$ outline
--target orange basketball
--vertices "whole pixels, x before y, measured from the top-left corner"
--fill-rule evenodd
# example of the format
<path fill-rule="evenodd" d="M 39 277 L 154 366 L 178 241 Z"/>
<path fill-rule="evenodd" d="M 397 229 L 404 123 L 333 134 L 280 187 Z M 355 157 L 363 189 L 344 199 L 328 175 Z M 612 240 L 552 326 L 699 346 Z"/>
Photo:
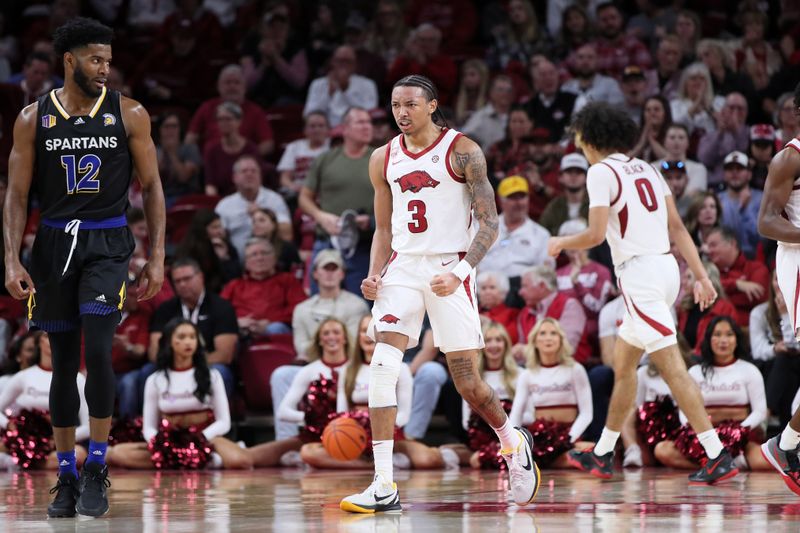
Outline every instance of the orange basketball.
<path fill-rule="evenodd" d="M 322 436 L 322 442 L 323 446 L 330 456 L 338 460 L 347 461 L 358 458 L 365 451 L 367 440 L 367 434 L 363 427 L 354 420 L 350 418 L 342 418 L 335 419 L 328 424 L 324 430 Z"/>

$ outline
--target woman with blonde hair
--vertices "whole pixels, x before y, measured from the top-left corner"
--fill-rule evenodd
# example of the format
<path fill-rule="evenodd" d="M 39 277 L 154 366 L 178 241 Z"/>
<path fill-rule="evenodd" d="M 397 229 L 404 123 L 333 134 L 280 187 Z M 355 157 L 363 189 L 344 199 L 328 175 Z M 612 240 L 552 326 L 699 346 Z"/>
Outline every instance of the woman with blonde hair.
<path fill-rule="evenodd" d="M 724 104 L 724 98 L 714 95 L 710 72 L 707 66 L 700 62 L 695 62 L 685 68 L 679 82 L 678 97 L 670 102 L 673 121 L 684 125 L 688 128 L 690 136 L 696 132 L 700 134 L 715 130 L 716 126 L 713 116 Z"/>
<path fill-rule="evenodd" d="M 466 60 L 462 65 L 461 70 L 461 78 L 457 95 L 456 96 L 454 109 L 455 113 L 455 122 L 458 126 L 465 124 L 473 112 L 485 106 L 487 102 L 489 81 L 489 72 L 487 64 L 483 60 L 474 58 Z"/>
<path fill-rule="evenodd" d="M 590 449 L 592 444 L 579 439 L 591 423 L 593 415 L 592 395 L 587 373 L 583 366 L 575 362 L 572 356 L 573 349 L 558 321 L 548 317 L 538 322 L 529 334 L 525 351 L 527 362 L 526 369 L 519 374 L 513 404 L 509 418 L 515 426 L 525 425 L 532 433 L 535 442 L 534 459 L 540 467 L 565 468 L 569 464 L 566 452 L 574 448 L 582 450 Z"/>

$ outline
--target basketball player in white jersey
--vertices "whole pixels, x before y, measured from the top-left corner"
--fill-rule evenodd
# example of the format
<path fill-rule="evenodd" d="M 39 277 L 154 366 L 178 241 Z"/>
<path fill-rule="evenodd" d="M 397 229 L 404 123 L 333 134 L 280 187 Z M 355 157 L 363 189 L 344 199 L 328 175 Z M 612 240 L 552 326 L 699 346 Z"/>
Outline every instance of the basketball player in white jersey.
<path fill-rule="evenodd" d="M 532 437 L 526 429 L 512 427 L 493 389 L 484 382 L 478 370 L 479 350 L 484 346 L 475 295 L 475 269 L 497 237 L 498 223 L 494 192 L 488 180 L 486 161 L 479 145 L 454 130 L 448 129 L 438 108 L 436 89 L 427 77 L 411 75 L 396 82 L 391 97 L 392 111 L 401 134 L 373 153 L 368 167 L 374 190 L 376 228 L 372 245 L 369 272 L 361 287 L 364 297 L 375 302 L 369 331 L 377 342 L 370 367 L 369 402 L 375 472 L 373 483 L 361 493 L 346 497 L 340 504 L 342 510 L 359 513 L 394 512 L 402 510 L 392 470 L 393 434 L 397 409 L 396 388 L 404 351 L 417 344 L 426 310 L 430 320 L 436 345 L 444 352 L 455 384 L 462 397 L 497 432 L 508 467 L 513 501 L 522 506 L 533 500 L 540 484 L 539 470 L 532 457 Z M 473 210 L 480 227 L 472 232 Z"/>
<path fill-rule="evenodd" d="M 800 340 L 800 325 L 798 321 L 800 281 L 800 139 L 794 138 L 771 160 L 758 219 L 758 231 L 764 237 L 778 241 L 776 260 L 777 281 L 788 307 L 796 337 Z M 773 437 L 762 445 L 762 454 L 782 476 L 785 483 L 794 492 L 800 496 L 800 462 L 797 455 L 800 450 L 800 409 L 793 416 L 781 435 Z M 794 93 L 795 112 L 800 114 L 800 83 Z"/>
<path fill-rule="evenodd" d="M 587 175 L 587 188 L 590 202 L 589 227 L 576 235 L 551 238 L 547 251 L 556 258 L 563 249 L 587 249 L 608 241 L 626 309 L 615 346 L 614 364 L 615 381 L 605 428 L 593 450 L 569 452 L 569 461 L 574 466 L 601 478 L 611 478 L 613 471 L 613 451 L 621 429 L 633 403 L 637 387 L 637 367 L 643 351 L 647 351 L 697 435 L 709 459 L 699 471 L 689 476 L 692 483 L 710 484 L 735 476 L 738 472 L 708 418 L 698 386 L 690 377 L 677 346 L 674 321 L 670 312 L 679 291 L 680 277 L 677 262 L 669 252 L 671 236 L 695 277 L 694 298 L 702 310 L 710 306 L 717 296 L 699 257 L 697 249 L 683 224 L 667 184 L 655 168 L 643 160 L 626 156 L 633 146 L 638 134 L 637 127 L 624 111 L 602 102 L 587 104 L 573 119 L 576 145 L 581 147 L 591 166 Z"/>

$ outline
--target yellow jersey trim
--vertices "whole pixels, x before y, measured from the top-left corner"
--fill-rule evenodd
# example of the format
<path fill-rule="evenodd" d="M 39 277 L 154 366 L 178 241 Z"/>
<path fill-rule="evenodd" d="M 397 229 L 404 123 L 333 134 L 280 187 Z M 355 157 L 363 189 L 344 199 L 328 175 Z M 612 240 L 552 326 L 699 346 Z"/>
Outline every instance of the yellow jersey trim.
<path fill-rule="evenodd" d="M 64 118 L 69 120 L 70 116 L 66 111 L 59 101 L 55 93 L 56 91 L 54 88 L 50 93 L 51 100 L 56 108 L 62 116 Z"/>
<path fill-rule="evenodd" d="M 93 118 L 100 108 L 107 94 L 107 90 L 105 86 L 103 86 L 101 94 L 89 114 L 90 117 Z"/>

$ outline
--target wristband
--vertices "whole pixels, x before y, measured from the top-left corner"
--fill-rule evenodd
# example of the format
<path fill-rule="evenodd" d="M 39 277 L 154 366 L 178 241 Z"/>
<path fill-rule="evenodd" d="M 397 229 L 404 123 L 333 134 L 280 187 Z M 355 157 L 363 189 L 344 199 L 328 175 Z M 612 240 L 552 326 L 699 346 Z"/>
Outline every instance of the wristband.
<path fill-rule="evenodd" d="M 450 271 L 463 282 L 472 272 L 473 268 L 466 260 L 462 260 Z"/>

